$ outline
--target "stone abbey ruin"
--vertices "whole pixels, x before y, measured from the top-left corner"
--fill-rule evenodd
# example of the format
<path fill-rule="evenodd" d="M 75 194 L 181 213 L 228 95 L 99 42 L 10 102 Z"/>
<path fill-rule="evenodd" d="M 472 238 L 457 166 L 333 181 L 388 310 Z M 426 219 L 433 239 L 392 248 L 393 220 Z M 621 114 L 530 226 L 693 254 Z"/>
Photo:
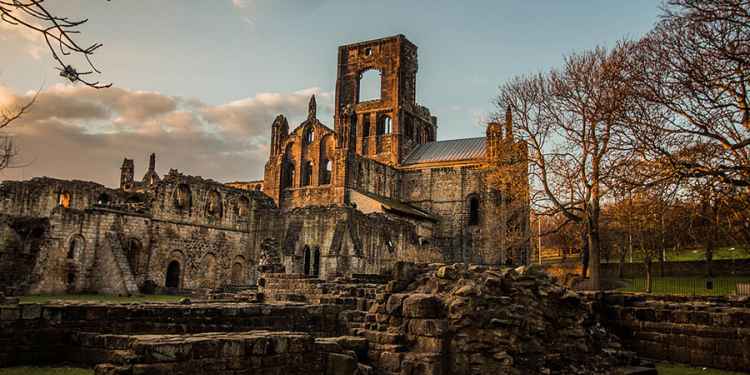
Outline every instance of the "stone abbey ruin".
<path fill-rule="evenodd" d="M 0 366 L 64 364 L 95 368 L 96 374 L 436 374 L 655 374 L 641 356 L 736 370 L 750 369 L 750 302 L 712 299 L 697 301 L 663 300 L 609 293 L 581 294 L 569 290 L 535 267 L 530 266 L 528 186 L 526 144 L 512 137 L 512 113 L 506 113 L 505 123 L 489 123 L 485 137 L 436 142 L 438 119 L 416 101 L 417 47 L 401 35 L 339 47 L 333 130 L 318 119 L 315 98 L 311 97 L 307 119 L 292 129 L 282 114 L 271 123 L 270 153 L 262 180 L 222 183 L 172 170 L 160 177 L 153 154 L 143 179 L 136 180 L 134 160 L 124 159 L 119 188 L 109 188 L 97 183 L 46 178 L 3 182 L 0 188 L 0 298 Z M 91 293 L 126 295 L 165 293 L 186 295 L 180 303 L 105 304 L 95 303 L 18 304 L 17 295 Z M 379 74 L 380 98 L 371 100 L 360 98 L 363 75 Z"/>

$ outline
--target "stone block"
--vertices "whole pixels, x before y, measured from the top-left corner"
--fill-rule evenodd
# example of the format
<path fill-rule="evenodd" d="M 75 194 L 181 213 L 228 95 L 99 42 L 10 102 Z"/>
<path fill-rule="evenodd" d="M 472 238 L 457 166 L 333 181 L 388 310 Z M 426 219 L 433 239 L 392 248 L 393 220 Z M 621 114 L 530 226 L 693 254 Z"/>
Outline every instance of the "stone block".
<path fill-rule="evenodd" d="M 42 305 L 36 304 L 23 304 L 25 305 L 20 305 L 22 310 L 22 319 L 30 320 L 31 319 L 40 319 L 42 312 Z"/>
<path fill-rule="evenodd" d="M 326 375 L 347 375 L 354 374 L 357 369 L 357 361 L 355 357 L 351 355 L 342 354 L 334 353 L 328 353 L 326 360 Z"/>
<path fill-rule="evenodd" d="M 4 307 L 0 309 L 0 320 L 5 321 L 11 321 L 20 319 L 21 315 L 21 309 L 18 307 Z"/>
<path fill-rule="evenodd" d="M 448 323 L 446 320 L 438 319 L 410 319 L 408 322 L 408 331 L 410 334 L 419 336 L 438 337 L 443 336 L 448 331 Z"/>
<path fill-rule="evenodd" d="M 440 318 L 445 316 L 445 309 L 442 301 L 437 296 L 429 294 L 411 294 L 403 302 L 403 316 L 410 318 Z"/>

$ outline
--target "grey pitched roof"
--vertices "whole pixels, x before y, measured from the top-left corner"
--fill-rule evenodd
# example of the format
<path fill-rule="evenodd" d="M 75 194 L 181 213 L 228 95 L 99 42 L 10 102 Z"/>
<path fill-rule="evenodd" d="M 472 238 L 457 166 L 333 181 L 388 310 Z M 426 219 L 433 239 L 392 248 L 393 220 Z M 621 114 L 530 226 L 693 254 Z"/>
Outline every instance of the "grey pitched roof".
<path fill-rule="evenodd" d="M 479 137 L 473 138 L 439 141 L 422 144 L 416 147 L 404 160 L 402 165 L 416 164 L 429 162 L 452 161 L 467 160 L 484 158 L 486 154 L 486 137 Z"/>

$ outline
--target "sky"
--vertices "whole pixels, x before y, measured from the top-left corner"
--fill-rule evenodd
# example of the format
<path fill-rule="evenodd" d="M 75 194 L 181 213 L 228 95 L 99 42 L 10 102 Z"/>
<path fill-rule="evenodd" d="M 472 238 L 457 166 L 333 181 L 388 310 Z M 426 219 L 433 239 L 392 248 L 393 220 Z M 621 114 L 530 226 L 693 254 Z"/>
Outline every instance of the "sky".
<path fill-rule="evenodd" d="M 15 167 L 0 171 L 0 179 L 25 179 L 40 176 L 97 181 L 111 187 L 119 184 L 119 168 L 124 157 L 135 159 L 137 178 L 146 170 L 149 152 L 157 153 L 157 171 L 164 175 L 172 168 L 221 181 L 262 179 L 264 164 L 268 157 L 271 122 L 278 113 L 285 114 L 293 128 L 306 115 L 309 96 L 316 93 L 319 120 L 333 128 L 332 110 L 336 75 L 337 46 L 402 33 L 418 47 L 417 101 L 438 117 L 438 140 L 483 136 L 484 122 L 495 109 L 491 103 L 499 85 L 515 76 L 543 71 L 561 65 L 565 55 L 599 46 L 611 46 L 619 39 L 641 37 L 659 20 L 659 0 L 478 0 L 474 1 L 408 0 L 349 1 L 345 0 L 49 0 L 45 2 L 59 16 L 88 19 L 77 38 L 82 44 L 103 43 L 92 59 L 102 73 L 95 78 L 113 84 L 113 88 L 97 90 L 65 82 L 58 74 L 49 52 L 38 34 L 0 22 L 0 108 L 12 108 L 27 101 L 36 89 L 43 89 L 28 113 L 4 131 L 13 135 L 20 153 Z"/>

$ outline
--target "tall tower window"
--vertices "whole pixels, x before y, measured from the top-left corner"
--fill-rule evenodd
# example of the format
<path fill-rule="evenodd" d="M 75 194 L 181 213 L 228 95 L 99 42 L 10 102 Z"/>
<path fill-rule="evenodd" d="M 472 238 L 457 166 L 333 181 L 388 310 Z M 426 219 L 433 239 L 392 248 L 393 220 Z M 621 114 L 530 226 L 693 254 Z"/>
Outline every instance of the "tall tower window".
<path fill-rule="evenodd" d="M 379 71 L 375 69 L 370 69 L 362 72 L 359 82 L 358 102 L 374 100 L 379 100 L 381 97 L 381 75 Z"/>

